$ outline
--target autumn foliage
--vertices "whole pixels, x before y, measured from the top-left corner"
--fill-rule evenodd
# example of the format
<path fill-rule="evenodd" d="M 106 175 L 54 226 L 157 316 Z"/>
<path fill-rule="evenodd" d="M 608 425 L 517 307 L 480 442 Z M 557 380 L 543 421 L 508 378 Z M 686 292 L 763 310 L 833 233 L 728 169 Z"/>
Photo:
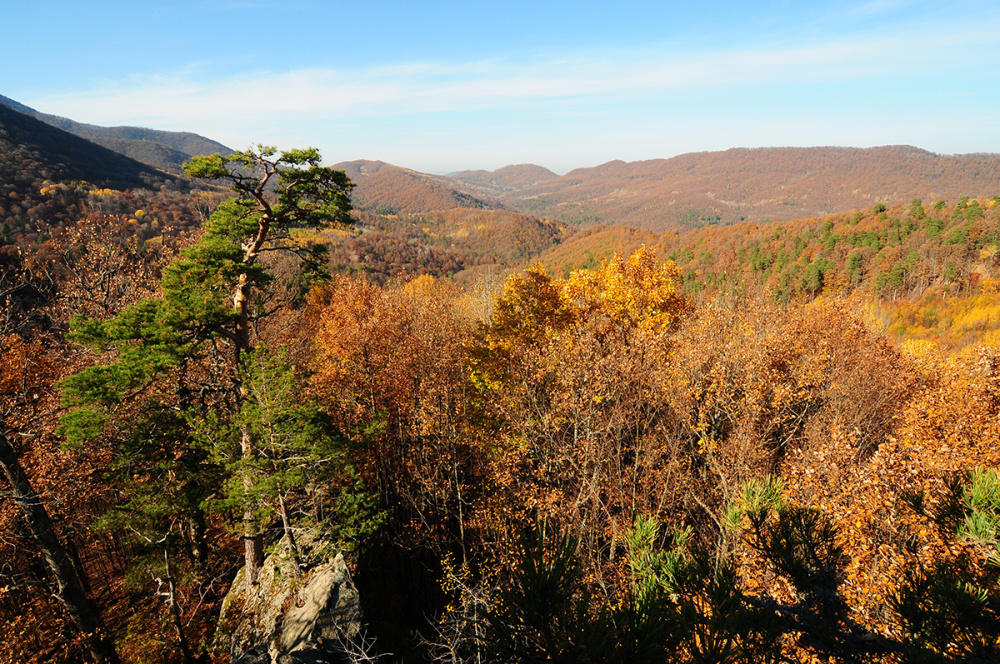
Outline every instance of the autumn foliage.
<path fill-rule="evenodd" d="M 785 619 L 774 634 L 786 655 L 796 658 L 864 652 L 879 659 L 935 650 L 954 657 L 992 647 L 978 631 L 979 650 L 934 646 L 919 637 L 903 603 L 922 573 L 948 566 L 991 588 L 989 537 L 973 541 L 960 529 L 935 526 L 936 509 L 972 469 L 995 467 L 992 350 L 954 360 L 905 352 L 871 326 L 850 301 L 833 298 L 789 308 L 763 296 L 720 296 L 696 306 L 684 296 L 679 269 L 643 250 L 562 279 L 551 278 L 539 265 L 509 278 L 485 321 L 462 316 L 464 294 L 425 277 L 401 288 L 341 279 L 313 300 L 321 325 L 313 390 L 344 428 L 356 432 L 359 470 L 378 487 L 393 520 L 384 535 L 434 548 L 448 559 L 457 552 L 485 580 L 499 581 L 529 551 L 510 548 L 522 532 L 540 527 L 572 538 L 574 559 L 593 607 L 632 601 L 638 522 L 653 519 L 648 547 L 687 546 L 669 555 L 694 562 L 705 549 L 734 566 L 734 595 L 773 607 Z M 489 587 L 469 585 L 469 576 L 455 576 L 448 587 L 458 591 L 460 615 L 490 610 Z M 748 508 L 748 486 L 777 477 L 782 508 Z M 735 654 L 757 637 L 702 616 Z"/>
<path fill-rule="evenodd" d="M 74 314 L 105 321 L 172 299 L 182 274 L 167 264 L 177 255 L 209 288 L 224 272 L 207 268 L 197 248 L 216 236 L 190 234 L 187 220 L 207 215 L 218 197 L 62 189 L 42 183 L 38 192 L 86 221 L 31 234 L 21 216 L 3 241 L 3 325 L 0 338 L 0 424 L 99 607 L 123 660 L 173 662 L 185 657 L 171 625 L 182 624 L 192 652 L 212 653 L 215 610 L 235 572 L 240 514 L 219 494 L 247 467 L 267 478 L 235 498 L 256 501 L 255 522 L 272 539 L 319 523 L 350 549 L 363 578 L 369 549 L 388 549 L 422 567 L 409 589 L 444 586 L 420 624 L 423 654 L 458 661 L 516 661 L 527 656 L 578 661 L 986 661 L 997 658 L 1000 497 L 1000 357 L 996 348 L 996 204 L 986 198 L 939 206 L 914 203 L 828 218 L 665 236 L 594 229 L 569 237 L 561 224 L 495 211 L 455 210 L 407 215 L 364 212 L 365 232 L 289 229 L 287 247 L 305 251 L 329 243 L 333 278 L 306 280 L 279 259 L 261 259 L 269 275 L 253 301 L 253 338 L 275 352 L 249 355 L 245 402 L 235 407 L 231 360 L 211 360 L 225 341 L 202 334 L 206 353 L 172 365 L 116 404 L 99 436 L 74 451 L 61 447 L 57 382 L 88 367 L 108 367 L 136 345 L 76 347 L 64 339 Z M 8 500 L 1 507 L 0 660 L 80 661 L 86 646 L 53 596 L 51 579 L 22 512 Z M 178 576 L 179 618 L 170 618 L 154 581 L 167 546 Z M 232 471 L 237 425 L 268 442 L 253 461 Z M 228 290 L 180 304 L 229 311 Z M 165 545 L 142 540 L 142 523 L 160 525 Z M 503 277 L 501 272 L 541 253 L 545 261 Z M 236 413 L 228 428 L 216 413 Z"/>

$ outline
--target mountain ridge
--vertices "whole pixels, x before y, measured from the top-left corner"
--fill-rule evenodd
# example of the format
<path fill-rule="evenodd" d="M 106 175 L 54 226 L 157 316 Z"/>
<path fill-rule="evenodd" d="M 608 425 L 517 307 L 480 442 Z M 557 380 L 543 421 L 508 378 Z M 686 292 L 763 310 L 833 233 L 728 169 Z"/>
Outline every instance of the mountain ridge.
<path fill-rule="evenodd" d="M 900 145 L 860 148 L 836 146 L 748 148 L 688 153 L 674 157 L 630 162 L 614 160 L 592 167 L 575 169 L 561 176 L 533 164 L 510 165 L 494 171 L 470 170 L 444 175 L 430 175 L 384 162 L 362 161 L 340 163 L 357 182 L 355 196 L 360 207 L 372 210 L 379 206 L 399 212 L 414 212 L 468 205 L 521 212 L 577 224 L 622 224 L 659 231 L 676 230 L 743 221 L 786 221 L 866 208 L 877 203 L 909 203 L 913 198 L 954 200 L 964 195 L 993 194 L 1000 190 L 1000 155 L 988 153 L 943 156 L 915 146 Z"/>
<path fill-rule="evenodd" d="M 344 161 L 334 165 L 345 170 L 355 183 L 354 196 L 357 209 L 388 214 L 408 214 L 459 208 L 503 209 L 579 225 L 620 224 L 658 231 L 678 230 L 743 221 L 786 221 L 866 208 L 877 203 L 907 203 L 913 199 L 953 201 L 964 195 L 993 194 L 1000 190 L 1000 155 L 989 153 L 942 155 L 911 145 L 889 145 L 866 148 L 836 146 L 731 148 L 727 150 L 694 152 L 670 157 L 629 162 L 617 159 L 596 166 L 576 168 L 561 176 L 535 164 L 511 164 L 495 170 L 464 170 L 445 175 L 431 174 L 377 160 Z M 180 164 L 193 155 L 230 151 L 224 145 L 189 132 L 166 132 L 138 127 L 99 127 L 45 114 L 0 95 L 0 105 L 30 111 L 27 115 L 164 170 L 178 173 Z"/>
<path fill-rule="evenodd" d="M 79 122 L 65 117 L 44 113 L 0 94 L 0 104 L 40 121 L 145 164 L 177 174 L 182 174 L 181 165 L 193 156 L 216 153 L 231 154 L 232 149 L 216 141 L 191 132 L 175 132 L 131 126 L 106 127 Z"/>
<path fill-rule="evenodd" d="M 537 184 L 498 194 L 497 203 L 513 210 L 575 222 L 619 223 L 657 230 L 675 230 L 715 223 L 732 223 L 743 220 L 786 220 L 836 213 L 882 203 L 907 203 L 914 198 L 954 200 L 961 196 L 1000 192 L 1000 154 L 940 155 L 914 146 L 882 146 L 871 148 L 830 146 L 807 148 L 733 148 L 723 151 L 689 153 L 670 158 L 628 162 L 616 159 L 594 167 L 576 169 Z"/>
<path fill-rule="evenodd" d="M 70 180 L 84 180 L 100 186 L 117 188 L 148 187 L 157 186 L 176 177 L 46 123 L 0 104 L 0 154 L 4 161 L 4 170 L 11 173 L 4 179 L 29 181 L 33 179 Z"/>
<path fill-rule="evenodd" d="M 474 208 L 503 209 L 500 204 L 484 200 L 468 190 L 460 188 L 457 182 L 444 176 L 423 173 L 377 160 L 355 160 L 333 164 L 334 168 L 344 170 L 355 186 L 352 193 L 356 208 L 390 214 L 404 214 L 437 211 L 463 207 Z"/>

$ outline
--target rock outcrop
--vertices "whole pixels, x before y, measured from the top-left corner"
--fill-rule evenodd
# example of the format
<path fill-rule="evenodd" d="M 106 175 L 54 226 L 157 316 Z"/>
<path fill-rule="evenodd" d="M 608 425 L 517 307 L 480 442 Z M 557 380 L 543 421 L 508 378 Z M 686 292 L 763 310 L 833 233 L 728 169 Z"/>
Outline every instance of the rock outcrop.
<path fill-rule="evenodd" d="M 243 570 L 237 575 L 229 595 L 224 602 L 220 619 L 218 642 L 230 651 L 232 664 L 338 664 L 355 661 L 348 653 L 359 651 L 362 645 L 362 626 L 359 599 L 343 555 L 338 553 L 334 559 L 315 566 L 296 577 L 287 557 L 278 552 L 266 558 L 256 587 L 248 594 Z"/>

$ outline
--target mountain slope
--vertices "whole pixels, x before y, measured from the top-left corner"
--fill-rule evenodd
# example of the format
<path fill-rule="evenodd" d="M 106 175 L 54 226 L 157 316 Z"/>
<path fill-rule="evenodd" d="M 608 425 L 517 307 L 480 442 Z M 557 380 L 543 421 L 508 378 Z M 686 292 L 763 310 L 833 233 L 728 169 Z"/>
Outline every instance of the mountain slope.
<path fill-rule="evenodd" d="M 450 174 L 449 177 L 462 183 L 463 187 L 470 187 L 474 191 L 480 191 L 487 196 L 499 196 L 504 194 L 547 183 L 560 177 L 546 168 L 531 164 L 520 164 L 507 166 L 491 172 L 483 170 L 466 171 Z"/>
<path fill-rule="evenodd" d="M 56 181 L 84 180 L 96 185 L 118 189 L 155 186 L 176 178 L 144 164 L 4 106 L 0 104 L 0 163 L 3 167 L 2 172 L 4 181 L 44 179 Z"/>
<path fill-rule="evenodd" d="M 181 174 L 181 164 L 192 156 L 217 153 L 230 154 L 233 150 L 215 141 L 190 132 L 174 132 L 127 126 L 115 127 L 103 127 L 79 122 L 63 117 L 43 113 L 0 95 L 0 104 L 21 112 L 45 123 L 63 130 L 153 167 Z"/>
<path fill-rule="evenodd" d="M 496 195 L 506 208 L 581 223 L 620 223 L 658 230 L 690 228 L 715 223 L 730 223 L 742 220 L 783 220 L 822 215 L 866 207 L 876 203 L 907 203 L 914 198 L 954 201 L 962 195 L 990 194 L 1000 191 L 1000 154 L 977 154 L 945 156 L 908 146 L 890 146 L 866 149 L 833 147 L 733 149 L 722 152 L 691 153 L 668 159 L 633 162 L 614 161 L 592 168 L 580 169 L 524 187 L 511 188 Z M 488 182 L 491 175 L 476 172 L 453 175 L 455 185 L 473 194 L 481 182 Z"/>
<path fill-rule="evenodd" d="M 446 177 L 425 174 L 378 161 L 360 160 L 335 164 L 335 168 L 344 170 L 355 185 L 352 195 L 356 209 L 375 211 L 388 214 L 402 214 L 426 212 L 459 208 L 500 208 L 499 203 L 486 201 L 464 188 L 459 188 L 459 183 Z"/>
<path fill-rule="evenodd" d="M 50 229 L 58 229 L 75 223 L 86 216 L 91 187 L 81 183 L 87 182 L 98 187 L 121 190 L 148 189 L 160 194 L 161 187 L 171 193 L 187 188 L 187 181 L 160 171 L 4 106 L 0 104 L 0 252 L 10 258 L 11 245 L 32 246 Z M 0 256 L 0 273 L 12 263 Z M 151 214 L 143 223 L 150 223 L 155 217 Z"/>

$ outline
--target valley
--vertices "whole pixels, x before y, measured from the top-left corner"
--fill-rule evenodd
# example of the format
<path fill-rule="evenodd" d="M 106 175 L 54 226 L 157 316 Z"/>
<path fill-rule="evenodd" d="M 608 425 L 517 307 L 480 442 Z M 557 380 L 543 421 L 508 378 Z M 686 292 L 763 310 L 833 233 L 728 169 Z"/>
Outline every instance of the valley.
<path fill-rule="evenodd" d="M 993 661 L 1000 636 L 1000 264 L 1000 154 L 940 155 L 909 146 L 734 149 L 555 172 L 530 164 L 434 175 L 374 160 L 337 162 L 313 149 L 238 151 L 194 134 L 84 125 L 0 99 L 0 661 L 197 663 L 320 662 L 566 662 Z"/>

